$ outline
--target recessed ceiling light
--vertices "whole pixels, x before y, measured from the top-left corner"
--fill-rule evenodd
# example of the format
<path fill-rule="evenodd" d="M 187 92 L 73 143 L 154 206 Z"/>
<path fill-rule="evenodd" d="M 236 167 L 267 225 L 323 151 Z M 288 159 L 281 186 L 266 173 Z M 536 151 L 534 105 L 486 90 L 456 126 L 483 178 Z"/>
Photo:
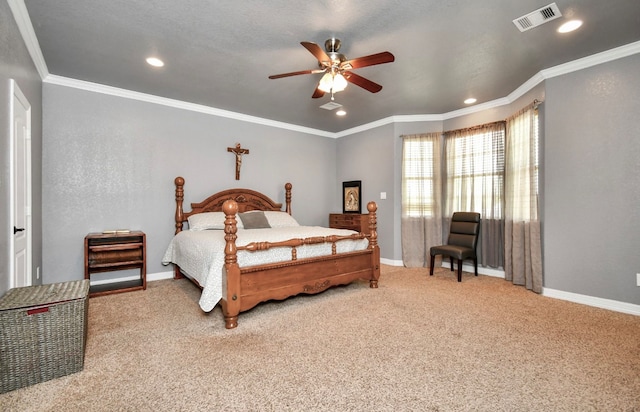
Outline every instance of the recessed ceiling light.
<path fill-rule="evenodd" d="M 155 57 L 150 57 L 146 59 L 146 62 L 150 65 L 156 67 L 162 67 L 164 66 L 164 62 L 161 60 Z"/>
<path fill-rule="evenodd" d="M 343 109 L 341 109 L 336 112 L 337 117 L 338 116 L 344 116 L 346 115 L 346 111 Z"/>
<path fill-rule="evenodd" d="M 476 102 L 478 100 L 474 98 L 469 98 L 463 101 L 465 102 L 463 103 L 468 104 L 472 104 Z"/>
<path fill-rule="evenodd" d="M 559 27 L 557 31 L 560 33 L 567 33 L 573 31 L 577 29 L 581 26 L 583 22 L 580 20 L 570 20 Z"/>

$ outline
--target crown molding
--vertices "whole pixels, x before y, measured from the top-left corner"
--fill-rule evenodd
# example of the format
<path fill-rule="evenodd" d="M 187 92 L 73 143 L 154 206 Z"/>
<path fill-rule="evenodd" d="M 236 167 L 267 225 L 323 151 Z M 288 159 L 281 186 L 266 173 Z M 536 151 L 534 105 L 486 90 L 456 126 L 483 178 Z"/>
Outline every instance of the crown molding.
<path fill-rule="evenodd" d="M 342 130 L 344 131 L 334 133 L 334 137 L 337 138 L 348 136 L 354 134 L 373 129 L 386 125 L 393 123 L 393 117 L 388 117 L 372 122 L 368 123 L 348 129 Z"/>
<path fill-rule="evenodd" d="M 161 105 L 206 114 L 274 127 L 298 132 L 326 137 L 335 137 L 335 133 L 320 130 L 267 119 L 211 107 L 153 95 L 75 79 L 54 75 L 48 75 L 43 81 L 43 83 L 70 87 L 87 91 L 109 95 Z"/>
<path fill-rule="evenodd" d="M 469 107 L 449 112 L 442 115 L 443 119 L 446 120 L 455 118 L 475 113 L 484 111 L 490 109 L 503 106 L 512 103 L 508 98 L 500 98 L 494 100 Z"/>
<path fill-rule="evenodd" d="M 42 80 L 49 75 L 48 69 L 32 25 L 27 9 L 23 0 L 7 0 L 9 6 L 11 10 L 19 30 L 34 64 Z"/>
<path fill-rule="evenodd" d="M 640 41 L 635 42 L 599 53 L 546 69 L 544 69 L 540 72 L 544 79 L 548 79 L 592 67 L 593 66 L 609 62 L 636 54 L 640 53 Z"/>

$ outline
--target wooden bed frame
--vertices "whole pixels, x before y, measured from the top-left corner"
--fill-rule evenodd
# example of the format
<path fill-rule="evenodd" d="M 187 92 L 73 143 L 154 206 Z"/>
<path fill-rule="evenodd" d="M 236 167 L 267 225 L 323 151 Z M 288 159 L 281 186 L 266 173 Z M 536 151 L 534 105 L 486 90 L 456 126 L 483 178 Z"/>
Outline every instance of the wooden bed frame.
<path fill-rule="evenodd" d="M 198 213 L 223 211 L 225 215 L 225 262 L 223 272 L 223 294 L 221 305 L 227 329 L 236 328 L 239 313 L 249 310 L 261 302 L 272 300 L 282 300 L 298 294 L 314 294 L 319 293 L 333 286 L 348 284 L 356 280 L 368 280 L 371 288 L 377 288 L 380 274 L 380 254 L 377 238 L 377 206 L 374 201 L 367 204 L 370 234 L 361 234 L 346 236 L 333 236 L 296 239 L 276 243 L 268 242 L 251 243 L 245 246 L 238 246 L 234 243 L 237 237 L 236 214 L 252 210 L 281 211 L 282 204 L 275 202 L 265 195 L 255 191 L 246 189 L 230 189 L 212 195 L 200 203 L 191 203 L 191 212 L 183 212 L 184 187 L 185 181 L 182 177 L 176 177 L 174 182 L 176 206 L 175 217 L 175 234 L 179 233 L 188 217 Z M 290 261 L 246 267 L 240 267 L 237 262 L 237 250 L 257 251 L 282 246 L 291 247 L 293 257 Z M 298 260 L 296 256 L 296 247 L 306 244 L 318 243 L 332 243 L 332 255 Z M 365 250 L 340 254 L 336 253 L 336 242 L 347 239 L 362 239 L 368 237 L 369 245 Z M 286 212 L 291 215 L 291 183 L 285 185 Z M 179 267 L 174 265 L 174 279 L 184 277 Z M 197 284 L 195 280 L 185 276 Z"/>

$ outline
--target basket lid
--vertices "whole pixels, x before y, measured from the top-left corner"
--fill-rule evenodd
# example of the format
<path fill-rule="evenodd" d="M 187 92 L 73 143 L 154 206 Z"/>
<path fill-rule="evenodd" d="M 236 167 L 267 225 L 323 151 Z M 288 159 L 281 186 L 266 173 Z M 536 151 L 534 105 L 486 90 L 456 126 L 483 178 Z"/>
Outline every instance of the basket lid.
<path fill-rule="evenodd" d="M 90 283 L 88 279 L 83 280 L 57 283 L 50 284 L 15 288 L 9 290 L 0 300 L 0 311 L 5 310 L 47 305 L 86 298 L 88 294 Z"/>

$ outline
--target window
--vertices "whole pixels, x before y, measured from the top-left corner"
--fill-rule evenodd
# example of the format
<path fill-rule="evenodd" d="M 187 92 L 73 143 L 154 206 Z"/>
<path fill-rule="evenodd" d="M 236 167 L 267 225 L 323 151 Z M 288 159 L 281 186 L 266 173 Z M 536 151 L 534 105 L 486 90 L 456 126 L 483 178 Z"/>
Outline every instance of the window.
<path fill-rule="evenodd" d="M 439 148 L 440 132 L 426 135 L 408 136 L 403 141 L 403 182 L 402 195 L 403 217 L 433 217 L 438 204 L 440 197 L 438 192 L 440 185 L 439 179 L 440 157 Z"/>
<path fill-rule="evenodd" d="M 534 221 L 538 219 L 539 175 L 539 133 L 538 114 L 537 110 L 530 110 L 513 117 L 509 120 L 508 161 L 505 175 L 511 181 L 507 198 L 510 210 L 509 217 L 520 221 Z"/>
<path fill-rule="evenodd" d="M 505 124 L 502 122 L 471 129 L 449 132 L 445 136 L 447 194 L 446 198 L 445 215 L 450 215 L 456 211 L 468 211 L 481 213 L 484 218 L 503 219 L 504 191 L 505 152 Z"/>
<path fill-rule="evenodd" d="M 477 212 L 481 214 L 482 226 L 478 249 L 479 263 L 483 266 L 498 268 L 505 266 L 505 233 L 506 222 L 515 216 L 522 221 L 537 219 L 539 152 L 537 111 L 534 116 L 511 118 L 507 120 L 455 131 L 421 135 L 403 136 L 402 191 L 402 233 L 403 261 L 410 266 L 425 266 L 430 246 L 441 244 L 448 231 L 449 220 L 453 213 L 459 211 Z"/>

